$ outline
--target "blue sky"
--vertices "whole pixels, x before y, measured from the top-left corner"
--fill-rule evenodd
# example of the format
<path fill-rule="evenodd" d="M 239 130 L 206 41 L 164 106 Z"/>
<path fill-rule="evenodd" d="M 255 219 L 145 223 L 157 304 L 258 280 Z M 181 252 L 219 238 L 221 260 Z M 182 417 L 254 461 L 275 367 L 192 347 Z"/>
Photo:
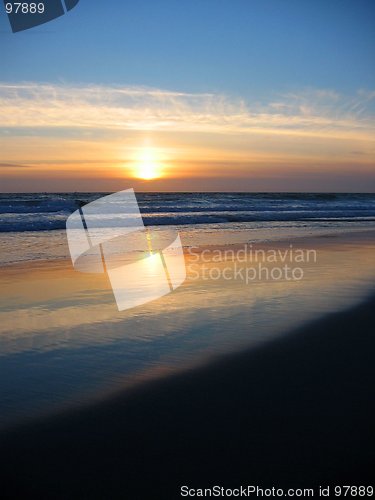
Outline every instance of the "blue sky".
<path fill-rule="evenodd" d="M 19 34 L 11 34 L 4 13 L 1 17 L 2 54 L 1 59 L 1 81 L 59 81 L 139 85 L 193 92 L 218 91 L 251 98 L 261 97 L 270 92 L 278 92 L 302 87 L 327 88 L 348 93 L 354 92 L 360 88 L 373 88 L 375 76 L 375 2 L 359 0 L 277 0 L 139 0 L 135 2 L 123 0 L 81 0 L 78 6 L 65 16 L 46 25 Z"/>

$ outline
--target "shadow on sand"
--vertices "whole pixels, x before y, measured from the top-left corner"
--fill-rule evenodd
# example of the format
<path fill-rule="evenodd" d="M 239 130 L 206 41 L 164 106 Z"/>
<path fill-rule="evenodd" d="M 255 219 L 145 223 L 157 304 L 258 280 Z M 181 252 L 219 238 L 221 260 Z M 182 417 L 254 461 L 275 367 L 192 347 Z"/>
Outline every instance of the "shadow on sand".
<path fill-rule="evenodd" d="M 73 411 L 17 428 L 1 437 L 1 480 L 2 498 L 33 498 L 159 500 L 179 499 L 182 484 L 197 488 L 219 485 L 230 487 L 257 485 L 264 487 L 316 487 L 320 485 L 370 485 L 374 469 L 374 388 L 375 298 L 351 310 L 330 315 L 265 346 L 218 360 L 205 367 L 161 380 L 146 383 L 131 391 L 80 411 Z"/>

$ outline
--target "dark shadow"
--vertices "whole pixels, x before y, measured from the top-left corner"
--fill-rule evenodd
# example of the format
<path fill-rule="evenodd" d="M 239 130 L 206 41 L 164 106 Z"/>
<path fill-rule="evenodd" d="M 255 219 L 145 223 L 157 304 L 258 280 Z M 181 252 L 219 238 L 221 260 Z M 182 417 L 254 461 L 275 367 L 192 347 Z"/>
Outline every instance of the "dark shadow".
<path fill-rule="evenodd" d="M 349 311 L 333 314 L 264 347 L 218 360 L 207 367 L 143 385 L 135 390 L 79 412 L 72 412 L 11 431 L 1 439 L 1 480 L 2 498 L 126 499 L 131 500 L 143 499 L 164 500 L 181 498 L 179 488 L 183 485 L 194 487 L 256 485 L 267 487 L 317 487 L 321 485 L 370 485 L 374 469 L 374 386 L 375 375 L 374 348 L 375 300 L 371 300 Z"/>

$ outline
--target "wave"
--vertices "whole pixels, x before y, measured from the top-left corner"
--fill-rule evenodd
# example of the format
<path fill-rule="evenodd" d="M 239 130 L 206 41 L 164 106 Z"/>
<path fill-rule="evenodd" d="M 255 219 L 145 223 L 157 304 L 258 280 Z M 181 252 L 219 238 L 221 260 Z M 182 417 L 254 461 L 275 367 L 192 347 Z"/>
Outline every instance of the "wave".
<path fill-rule="evenodd" d="M 227 223 L 285 221 L 375 221 L 375 194 L 297 193 L 137 193 L 136 195 L 145 225 L 151 226 L 209 224 L 214 223 Z M 48 231 L 65 229 L 66 218 L 78 208 L 109 193 L 44 193 L 40 194 L 0 194 L 0 232 Z"/>

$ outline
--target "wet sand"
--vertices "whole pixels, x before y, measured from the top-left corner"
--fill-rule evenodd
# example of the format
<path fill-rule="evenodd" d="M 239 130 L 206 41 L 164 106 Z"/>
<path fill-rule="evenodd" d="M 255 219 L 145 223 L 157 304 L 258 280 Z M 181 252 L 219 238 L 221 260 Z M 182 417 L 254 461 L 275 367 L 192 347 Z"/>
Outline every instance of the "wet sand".
<path fill-rule="evenodd" d="M 222 357 L 206 366 L 189 370 L 158 380 L 145 382 L 128 391 L 82 410 L 71 411 L 6 432 L 0 439 L 1 457 L 0 467 L 2 498 L 124 499 L 131 500 L 145 499 L 166 500 L 180 498 L 180 486 L 202 488 L 217 485 L 233 488 L 250 485 L 266 487 L 315 487 L 329 485 L 370 485 L 375 467 L 374 436 L 375 406 L 373 386 L 375 378 L 374 348 L 375 300 L 375 295 L 353 309 L 331 314 L 263 345 L 241 353 Z"/>

